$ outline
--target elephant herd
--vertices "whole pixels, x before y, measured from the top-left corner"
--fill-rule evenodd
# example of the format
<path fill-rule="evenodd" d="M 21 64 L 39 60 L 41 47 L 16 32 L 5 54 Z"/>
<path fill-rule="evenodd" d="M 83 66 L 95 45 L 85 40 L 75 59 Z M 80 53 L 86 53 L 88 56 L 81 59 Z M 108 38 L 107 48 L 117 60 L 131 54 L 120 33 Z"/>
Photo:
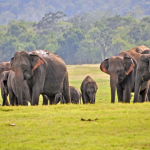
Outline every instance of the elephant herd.
<path fill-rule="evenodd" d="M 48 103 L 52 104 L 63 103 L 71 103 L 69 102 L 76 103 L 81 103 L 81 96 L 82 96 L 83 104 L 88 103 L 95 103 L 95 100 L 97 88 L 96 82 L 89 76 L 84 79 L 81 85 L 81 89 L 82 95 L 77 88 L 69 86 L 68 74 L 67 68 L 65 63 L 59 56 L 45 50 L 35 50 L 37 51 L 29 52 L 25 51 L 15 52 L 14 56 L 10 62 L 1 63 L 0 69 L 1 73 L 0 79 L 1 85 L 1 93 L 3 100 L 3 105 L 28 105 L 28 101 L 33 105 L 39 105 L 39 99 L 40 93 L 43 97 L 43 105 L 48 105 Z M 9 94 L 9 103 L 7 98 Z"/>
<path fill-rule="evenodd" d="M 65 63 L 59 56 L 45 50 L 38 50 L 31 52 L 22 51 L 20 52 L 16 52 L 10 62 L 0 64 L 0 72 L 1 76 L 0 80 L 1 84 L 1 93 L 3 100 L 3 105 L 22 105 L 28 105 L 28 101 L 33 105 L 38 105 L 40 93 L 43 97 L 43 105 L 62 103 L 77 103 L 81 102 L 81 96 L 82 98 L 83 104 L 89 103 L 93 104 L 95 101 L 96 93 L 98 88 L 96 83 L 89 75 L 84 79 L 81 85 L 81 93 L 76 87 L 69 86 L 68 73 L 67 68 Z M 131 92 L 134 92 L 134 102 L 142 102 L 150 100 L 150 50 L 147 46 L 142 45 L 126 51 L 121 52 L 118 56 L 113 56 L 103 61 L 100 66 L 101 71 L 110 75 L 111 100 L 111 104 L 115 102 L 115 94 L 117 88 L 118 102 L 130 103 L 131 96 Z M 7 97 L 9 94 L 9 103 Z"/>
<path fill-rule="evenodd" d="M 142 46 L 138 46 L 130 50 L 125 51 L 120 53 L 118 56 L 114 56 L 110 58 L 103 61 L 100 66 L 100 69 L 104 72 L 110 75 L 111 98 L 111 102 L 114 103 L 115 101 L 115 92 L 117 88 L 118 102 L 125 102 L 129 103 L 131 98 L 131 92 L 134 92 L 134 103 L 137 102 L 141 102 L 148 101 L 150 96 L 150 87 L 149 89 L 150 83 L 149 84 L 150 76 L 150 49 L 143 45 Z"/>

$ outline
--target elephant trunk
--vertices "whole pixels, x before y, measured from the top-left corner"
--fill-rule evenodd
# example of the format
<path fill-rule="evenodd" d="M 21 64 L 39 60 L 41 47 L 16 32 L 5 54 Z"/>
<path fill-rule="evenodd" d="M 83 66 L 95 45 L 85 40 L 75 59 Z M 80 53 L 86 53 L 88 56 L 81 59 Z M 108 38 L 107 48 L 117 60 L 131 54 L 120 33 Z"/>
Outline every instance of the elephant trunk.
<path fill-rule="evenodd" d="M 114 75 L 115 74 L 110 74 L 110 80 L 111 94 L 111 103 L 114 103 L 115 101 L 115 100 L 116 86 L 118 82 L 118 76 Z"/>
<path fill-rule="evenodd" d="M 16 69 L 15 72 L 15 77 L 16 89 L 16 93 L 18 101 L 18 105 L 23 105 L 23 98 L 22 94 L 23 86 L 23 74 L 21 70 L 22 69 Z"/>
<path fill-rule="evenodd" d="M 138 102 L 139 95 L 141 84 L 141 76 L 136 76 L 135 81 L 134 95 L 134 102 L 133 100 L 134 104 L 136 102 Z"/>
<path fill-rule="evenodd" d="M 93 93 L 91 93 L 87 96 L 89 96 L 89 99 L 91 104 L 94 103 L 95 94 Z"/>

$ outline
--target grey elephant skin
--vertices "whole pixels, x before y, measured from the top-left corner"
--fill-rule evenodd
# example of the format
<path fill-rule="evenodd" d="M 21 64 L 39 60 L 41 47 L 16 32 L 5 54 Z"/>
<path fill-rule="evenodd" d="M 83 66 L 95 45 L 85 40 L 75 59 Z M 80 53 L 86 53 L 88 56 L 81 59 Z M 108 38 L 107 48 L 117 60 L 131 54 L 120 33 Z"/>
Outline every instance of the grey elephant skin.
<path fill-rule="evenodd" d="M 4 62 L 0 63 L 0 82 L 1 84 L 1 76 L 2 72 L 12 70 L 10 62 Z M 0 85 L 0 86 L 1 86 L 2 85 Z"/>
<path fill-rule="evenodd" d="M 137 69 L 136 73 L 135 84 L 135 90 L 134 99 L 134 103 L 137 102 L 142 102 L 147 101 L 150 100 L 150 80 L 149 82 L 150 78 L 150 49 L 149 49 L 147 50 L 146 50 L 141 53 L 139 58 L 138 59 Z M 139 94 L 143 96 L 142 99 L 142 101 L 140 100 L 139 95 Z M 145 100 L 144 97 L 143 99 L 144 95 L 145 97 Z M 147 94 L 147 96 L 145 96 L 145 95 Z M 148 88 L 145 88 L 146 87 Z"/>
<path fill-rule="evenodd" d="M 1 93 L 3 100 L 3 106 L 6 105 L 8 106 L 9 105 L 7 97 L 9 93 L 9 97 L 10 105 L 15 106 L 13 105 L 17 105 L 19 104 L 17 94 L 16 88 L 16 84 L 14 78 L 15 80 L 15 73 L 11 70 L 9 71 L 5 71 L 2 73 L 1 88 Z M 28 86 L 26 81 L 24 80 L 22 84 L 23 84 L 23 105 L 28 105 L 28 100 L 31 104 L 31 99 Z"/>
<path fill-rule="evenodd" d="M 96 94 L 98 88 L 96 82 L 89 76 L 87 76 L 83 81 L 81 85 L 81 89 L 82 97 L 83 104 L 89 103 L 94 104 L 95 104 L 95 100 Z"/>
<path fill-rule="evenodd" d="M 76 87 L 70 86 L 70 91 L 71 99 L 71 103 L 78 104 L 79 104 L 79 100 L 81 105 L 81 93 L 80 92 Z"/>
<path fill-rule="evenodd" d="M 38 105 L 39 101 L 39 96 L 40 94 L 45 95 L 54 102 L 55 96 L 55 94 L 59 93 L 63 93 L 67 104 L 68 103 L 70 102 L 70 94 L 68 78 L 68 72 L 66 66 L 66 65 L 62 59 L 58 56 L 53 54 L 53 53 L 43 50 L 37 50 L 29 53 L 25 51 L 17 52 L 15 53 L 13 58 L 11 60 L 11 65 L 16 75 L 15 76 L 16 85 L 17 91 L 17 95 L 20 103 L 18 104 L 23 104 L 22 95 L 22 84 L 23 80 L 27 80 L 27 81 L 32 99 L 31 105 Z"/>
<path fill-rule="evenodd" d="M 80 100 L 80 105 L 81 103 L 81 95 L 80 91 L 76 88 L 72 86 L 69 86 L 70 90 L 71 103 L 78 104 Z M 60 102 L 61 104 L 65 104 L 66 103 L 64 98 L 63 93 L 57 93 L 55 96 L 55 103 L 53 104 L 56 104 Z"/>
<path fill-rule="evenodd" d="M 134 92 L 135 79 L 137 66 L 138 61 L 141 54 L 141 53 L 149 48 L 143 45 L 133 48 L 133 49 L 122 52 L 117 56 L 114 56 L 110 58 L 103 61 L 100 66 L 101 71 L 102 71 L 110 75 L 110 79 L 111 95 L 111 103 L 114 103 L 115 101 L 115 95 L 116 89 L 117 87 L 118 102 L 125 102 L 129 103 L 131 98 L 131 92 Z M 144 92 L 142 92 L 144 90 L 146 90 L 147 86 L 145 85 L 141 85 L 144 87 L 141 87 L 141 91 L 142 98 L 145 99 L 146 97 L 146 93 Z"/>

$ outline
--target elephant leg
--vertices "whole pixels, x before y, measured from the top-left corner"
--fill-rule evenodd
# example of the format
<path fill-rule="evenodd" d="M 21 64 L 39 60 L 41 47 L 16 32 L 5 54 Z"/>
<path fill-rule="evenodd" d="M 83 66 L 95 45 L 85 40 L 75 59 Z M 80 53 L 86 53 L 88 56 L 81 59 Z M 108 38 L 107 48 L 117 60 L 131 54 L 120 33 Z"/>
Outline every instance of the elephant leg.
<path fill-rule="evenodd" d="M 23 105 L 28 106 L 28 101 L 25 99 L 23 99 Z"/>
<path fill-rule="evenodd" d="M 123 102 L 123 89 L 121 84 L 117 84 L 117 92 L 118 98 L 118 102 Z"/>
<path fill-rule="evenodd" d="M 82 98 L 83 98 L 83 102 L 84 100 L 83 104 L 90 103 L 90 100 L 86 93 L 85 93 Z"/>
<path fill-rule="evenodd" d="M 49 97 L 50 101 L 50 105 L 54 104 L 55 100 L 55 96 L 56 95 L 52 96 Z"/>
<path fill-rule="evenodd" d="M 32 96 L 32 105 L 38 105 L 39 103 L 40 89 L 37 87 L 39 86 L 35 86 L 34 88 L 33 86 L 32 93 L 33 91 Z"/>
<path fill-rule="evenodd" d="M 8 103 L 7 95 L 5 94 L 3 94 L 2 99 L 3 97 L 3 102 L 2 106 L 6 106 L 4 105 L 9 106 L 9 101 Z"/>
<path fill-rule="evenodd" d="M 7 94 L 6 93 L 2 93 L 3 102 L 2 106 L 6 106 L 4 105 L 9 106 L 9 103 L 7 98 Z"/>
<path fill-rule="evenodd" d="M 141 90 L 140 94 L 142 98 L 142 101 L 140 102 L 148 101 L 147 93 L 147 89 L 146 89 L 142 91 Z"/>
<path fill-rule="evenodd" d="M 68 77 L 68 73 L 67 73 L 64 79 L 63 84 L 63 95 L 65 99 L 66 104 L 67 103 L 70 103 L 71 101 L 70 93 L 69 82 Z"/>
<path fill-rule="evenodd" d="M 19 103 L 17 97 L 14 95 L 14 105 L 17 105 L 18 107 Z"/>
<path fill-rule="evenodd" d="M 43 104 L 41 105 L 48 105 L 48 99 L 46 95 L 42 95 L 43 97 Z"/>
<path fill-rule="evenodd" d="M 123 102 L 128 103 L 130 103 L 131 96 L 131 92 L 130 88 L 126 88 L 123 92 Z"/>
<path fill-rule="evenodd" d="M 13 105 L 17 102 L 15 101 L 19 101 L 14 99 L 16 99 L 16 97 L 11 89 L 10 91 L 9 89 L 9 97 L 10 105 L 15 106 Z"/>
<path fill-rule="evenodd" d="M 65 104 L 65 100 L 63 94 L 60 100 L 61 105 L 62 104 Z"/>

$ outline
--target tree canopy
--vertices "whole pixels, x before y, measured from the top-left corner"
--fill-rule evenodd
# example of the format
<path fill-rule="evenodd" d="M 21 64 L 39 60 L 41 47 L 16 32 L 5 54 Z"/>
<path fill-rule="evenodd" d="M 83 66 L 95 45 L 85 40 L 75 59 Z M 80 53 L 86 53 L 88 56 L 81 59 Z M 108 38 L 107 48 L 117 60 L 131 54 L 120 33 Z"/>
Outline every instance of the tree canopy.
<path fill-rule="evenodd" d="M 71 17 L 67 17 L 66 14 L 60 11 L 55 12 L 57 13 L 49 12 L 44 15 L 39 22 L 35 22 L 20 20 L 13 20 L 9 21 L 8 25 L 0 25 L 0 52 L 1 56 L 0 58 L 0 62 L 5 61 L 9 61 L 16 51 L 20 51 L 25 50 L 29 52 L 38 49 L 44 49 L 49 51 L 62 57 L 67 64 L 72 64 L 95 63 L 101 63 L 105 59 L 109 57 L 118 55 L 121 51 L 127 50 L 139 45 L 145 45 L 150 47 L 150 16 L 147 16 L 140 19 L 136 17 L 130 15 L 122 16 L 114 14 L 109 11 L 105 13 L 102 13 L 98 11 L 77 14 Z"/>

